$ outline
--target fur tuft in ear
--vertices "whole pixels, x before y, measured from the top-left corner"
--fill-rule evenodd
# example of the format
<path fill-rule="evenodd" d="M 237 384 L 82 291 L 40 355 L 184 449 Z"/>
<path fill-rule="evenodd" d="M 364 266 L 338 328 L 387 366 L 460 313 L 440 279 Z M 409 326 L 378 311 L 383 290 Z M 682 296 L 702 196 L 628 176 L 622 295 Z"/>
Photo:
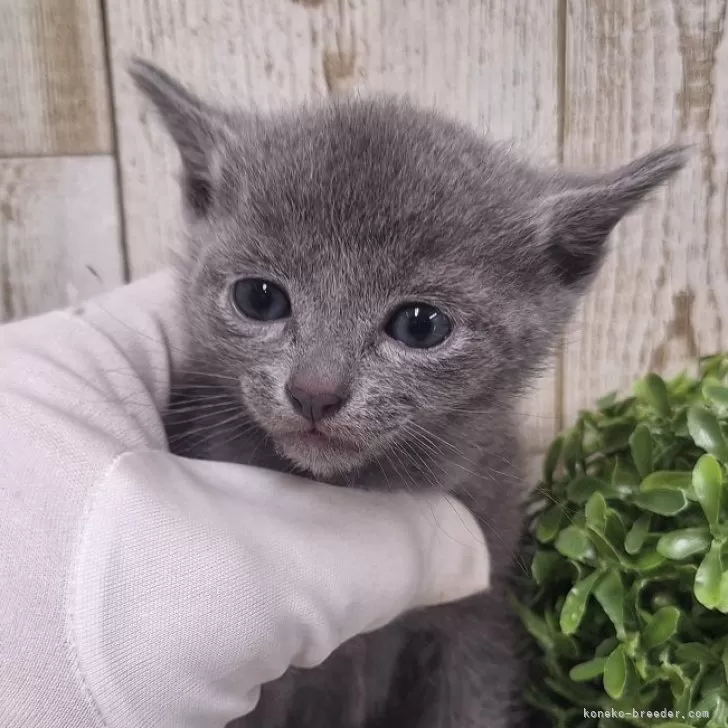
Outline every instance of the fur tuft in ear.
<path fill-rule="evenodd" d="M 195 217 L 205 217 L 212 203 L 215 184 L 218 149 L 221 125 L 219 112 L 206 104 L 189 91 L 167 73 L 149 62 L 135 57 L 129 65 L 129 73 L 139 90 L 151 101 L 178 148 L 182 162 L 182 185 L 184 200 Z"/>
<path fill-rule="evenodd" d="M 542 227 L 549 256 L 555 267 L 562 282 L 568 287 L 588 278 L 596 272 L 604 256 L 606 239 L 620 220 L 638 206 L 649 192 L 666 182 L 685 165 L 689 157 L 689 147 L 675 146 L 651 152 L 616 170 L 574 185 L 564 191 L 549 196 L 540 202 Z"/>

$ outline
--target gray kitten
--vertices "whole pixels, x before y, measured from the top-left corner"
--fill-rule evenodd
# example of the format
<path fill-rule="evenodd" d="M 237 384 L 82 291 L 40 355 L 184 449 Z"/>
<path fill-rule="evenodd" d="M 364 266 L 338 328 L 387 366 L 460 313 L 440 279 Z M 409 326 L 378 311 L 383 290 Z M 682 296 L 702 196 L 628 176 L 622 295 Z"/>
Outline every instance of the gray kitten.
<path fill-rule="evenodd" d="M 158 68 L 136 61 L 132 77 L 157 108 L 180 151 L 187 242 L 177 268 L 183 284 L 189 351 L 188 371 L 176 372 L 167 424 L 171 448 L 179 454 L 293 470 L 340 486 L 419 490 L 439 487 L 462 498 L 480 519 L 492 550 L 493 588 L 488 594 L 411 614 L 389 627 L 347 643 L 317 669 L 290 672 L 264 689 L 258 709 L 234 725 L 246 728 L 497 728 L 525 720 L 519 708 L 523 664 L 519 636 L 506 594 L 524 521 L 521 459 L 512 414 L 514 400 L 544 363 L 604 257 L 606 238 L 622 217 L 684 164 L 685 153 L 676 147 L 655 152 L 609 174 L 586 176 L 536 169 L 454 121 L 394 100 L 344 101 L 272 115 L 218 109 L 205 104 Z"/>

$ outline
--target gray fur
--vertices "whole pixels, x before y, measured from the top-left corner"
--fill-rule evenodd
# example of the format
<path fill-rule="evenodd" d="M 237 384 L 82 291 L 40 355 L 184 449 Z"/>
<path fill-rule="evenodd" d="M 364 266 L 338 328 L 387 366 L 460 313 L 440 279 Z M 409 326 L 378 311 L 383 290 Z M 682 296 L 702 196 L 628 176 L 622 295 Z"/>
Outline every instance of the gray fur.
<path fill-rule="evenodd" d="M 167 424 L 172 450 L 181 454 L 298 471 L 335 484 L 370 488 L 443 489 L 462 498 L 480 519 L 493 552 L 493 591 L 459 603 L 414 613 L 372 635 L 352 640 L 316 670 L 291 672 L 264 688 L 259 708 L 236 726 L 247 728 L 498 728 L 518 722 L 522 668 L 517 631 L 505 595 L 523 525 L 520 451 L 512 419 L 513 401 L 547 360 L 577 302 L 598 269 L 610 230 L 650 191 L 682 167 L 686 153 L 677 147 L 658 151 L 609 174 L 580 175 L 536 168 L 457 123 L 397 100 L 342 101 L 273 115 L 216 109 L 203 103 L 161 71 L 138 60 L 131 70 L 138 85 L 153 102 L 180 150 L 187 241 L 179 260 L 189 341 L 188 371 L 176 372 Z M 319 428 L 356 446 L 347 452 L 281 441 L 281 433 L 305 427 L 283 392 L 290 375 L 303 371 L 345 383 L 351 394 L 345 406 Z M 396 305 L 412 300 L 434 303 L 453 318 L 454 330 L 447 342 L 432 350 L 409 350 L 386 337 L 381 328 Z M 228 286 L 241 276 L 259 276 L 280 283 L 289 293 L 294 313 L 288 322 L 255 323 L 232 311 Z"/>

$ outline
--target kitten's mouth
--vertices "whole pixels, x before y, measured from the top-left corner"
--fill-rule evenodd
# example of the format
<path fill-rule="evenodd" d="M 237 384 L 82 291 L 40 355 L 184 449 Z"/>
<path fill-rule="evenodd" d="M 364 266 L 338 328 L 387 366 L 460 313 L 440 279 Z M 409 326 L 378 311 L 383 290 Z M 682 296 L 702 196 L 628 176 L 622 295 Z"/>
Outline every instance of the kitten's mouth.
<path fill-rule="evenodd" d="M 319 478 L 329 478 L 335 475 L 350 471 L 360 465 L 363 453 L 361 447 L 354 440 L 330 434 L 318 428 L 314 427 L 309 429 L 283 432 L 279 431 L 273 435 L 276 446 L 282 455 L 304 470 Z"/>

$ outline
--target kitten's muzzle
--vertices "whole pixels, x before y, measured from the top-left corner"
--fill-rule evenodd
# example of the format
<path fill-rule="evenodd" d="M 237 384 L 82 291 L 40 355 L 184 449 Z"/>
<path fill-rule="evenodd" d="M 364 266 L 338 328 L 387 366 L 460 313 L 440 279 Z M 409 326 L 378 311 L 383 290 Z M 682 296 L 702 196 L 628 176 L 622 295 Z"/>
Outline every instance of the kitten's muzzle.
<path fill-rule="evenodd" d="M 286 387 L 286 394 L 295 411 L 309 421 L 314 422 L 322 420 L 332 416 L 341 409 L 346 400 L 344 389 L 335 390 L 315 391 L 289 383 Z"/>

